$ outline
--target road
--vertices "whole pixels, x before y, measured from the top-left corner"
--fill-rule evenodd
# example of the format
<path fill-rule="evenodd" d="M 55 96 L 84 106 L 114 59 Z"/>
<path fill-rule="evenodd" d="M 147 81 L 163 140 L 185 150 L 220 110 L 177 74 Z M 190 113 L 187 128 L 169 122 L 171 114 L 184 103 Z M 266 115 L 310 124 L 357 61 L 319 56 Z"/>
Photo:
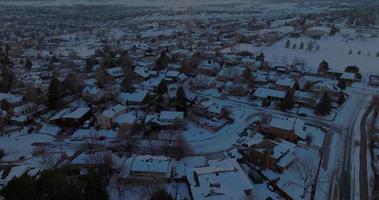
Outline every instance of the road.
<path fill-rule="evenodd" d="M 366 100 L 365 102 L 366 97 L 361 96 L 357 104 L 353 109 L 352 115 L 348 119 L 348 127 L 342 131 L 344 136 L 345 136 L 344 149 L 342 164 L 340 167 L 339 182 L 339 199 L 368 199 L 368 189 L 367 166 L 367 145 L 366 122 L 367 117 L 371 111 L 374 105 L 372 102 L 367 106 L 365 108 Z M 359 149 L 359 156 L 357 157 L 355 153 L 357 149 Z M 359 148 L 355 148 L 358 140 L 360 140 L 359 144 Z M 359 169 L 359 174 L 354 173 L 358 167 Z M 365 112 L 360 112 L 363 110 Z M 355 184 L 359 184 L 358 186 Z"/>
<path fill-rule="evenodd" d="M 367 170 L 367 141 L 368 143 L 367 136 L 367 131 L 366 126 L 367 122 L 367 118 L 373 109 L 375 105 L 375 101 L 372 101 L 370 105 L 365 112 L 361 120 L 360 127 L 361 134 L 360 145 L 360 156 L 359 160 L 360 166 L 359 176 L 360 190 L 360 199 L 369 199 L 369 189 L 368 184 L 369 182 Z"/>

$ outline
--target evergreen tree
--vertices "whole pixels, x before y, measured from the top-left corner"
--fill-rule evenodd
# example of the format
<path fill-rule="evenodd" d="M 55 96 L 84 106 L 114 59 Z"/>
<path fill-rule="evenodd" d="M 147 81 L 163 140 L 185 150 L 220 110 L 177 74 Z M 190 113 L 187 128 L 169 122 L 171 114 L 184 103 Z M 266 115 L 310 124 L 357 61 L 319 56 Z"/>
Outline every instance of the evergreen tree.
<path fill-rule="evenodd" d="M 355 66 L 348 66 L 345 68 L 345 72 L 354 73 L 359 73 L 360 71 L 359 67 Z"/>
<path fill-rule="evenodd" d="M 333 24 L 330 31 L 329 35 L 332 36 L 333 36 L 339 31 L 335 25 Z"/>
<path fill-rule="evenodd" d="M 165 81 L 161 81 L 156 90 L 157 94 L 162 95 L 166 93 L 167 93 L 168 89 L 166 84 Z"/>
<path fill-rule="evenodd" d="M 324 59 L 319 65 L 318 71 L 321 72 L 325 72 L 329 70 L 329 66 L 328 61 L 327 63 Z"/>
<path fill-rule="evenodd" d="M 163 69 L 167 68 L 170 61 L 170 58 L 167 56 L 165 51 L 162 51 L 160 56 L 157 60 L 155 64 L 156 69 Z"/>
<path fill-rule="evenodd" d="M 328 115 L 331 111 L 331 99 L 327 91 L 325 91 L 319 103 L 316 105 L 315 112 L 318 115 L 324 115 L 322 116 Z"/>
<path fill-rule="evenodd" d="M 98 175 L 98 173 L 93 169 L 89 169 L 88 174 L 83 178 L 84 186 L 84 191 L 83 189 L 84 195 L 84 199 L 87 200 L 108 200 L 109 198 L 109 194 L 103 189 L 107 187 L 106 186 L 104 179 Z"/>
<path fill-rule="evenodd" d="M 48 103 L 49 107 L 54 109 L 59 107 L 61 105 L 61 101 L 63 96 L 62 84 L 57 78 L 53 77 L 50 82 L 48 90 Z"/>
<path fill-rule="evenodd" d="M 303 49 L 304 48 L 304 44 L 305 43 L 301 42 L 299 48 L 299 49 Z"/>
<path fill-rule="evenodd" d="M 340 79 L 337 85 L 340 89 L 345 90 L 346 88 L 346 81 L 341 79 L 341 81 Z"/>
<path fill-rule="evenodd" d="M 286 48 L 289 48 L 291 44 L 290 41 L 291 40 L 287 40 L 286 44 L 285 45 Z"/>
<path fill-rule="evenodd" d="M 64 93 L 67 94 L 73 95 L 77 95 L 81 93 L 82 87 L 81 81 L 75 74 L 71 73 L 65 77 L 65 78 L 62 83 Z"/>
<path fill-rule="evenodd" d="M 123 82 L 122 80 L 122 85 L 123 89 L 124 89 L 128 92 L 133 92 L 134 90 L 132 76 L 129 75 L 129 73 L 124 73 Z"/>
<path fill-rule="evenodd" d="M 7 200 L 33 200 L 38 199 L 37 196 L 37 192 L 35 188 L 36 187 L 35 178 L 30 176 L 26 174 L 24 174 L 19 177 L 16 177 L 9 181 L 7 185 L 3 187 L 0 191 L 0 196 Z"/>
<path fill-rule="evenodd" d="M 279 108 L 283 111 L 285 111 L 289 109 L 292 109 L 294 105 L 294 101 L 293 97 L 294 91 L 290 89 L 286 93 L 286 95 L 283 101 L 279 104 Z"/>
<path fill-rule="evenodd" d="M 5 66 L 2 66 L 0 76 L 0 91 L 3 91 L 8 92 L 12 87 L 15 81 L 15 76 L 12 70 L 9 68 Z"/>
<path fill-rule="evenodd" d="M 256 61 L 259 61 L 264 62 L 265 60 L 265 56 L 263 52 L 262 52 L 256 57 Z"/>
<path fill-rule="evenodd" d="M 109 199 L 109 195 L 108 195 L 103 177 L 101 177 L 96 173 L 90 169 L 88 175 L 79 177 L 70 175 L 62 169 L 49 169 L 41 172 L 38 177 L 36 176 L 30 176 L 27 174 L 23 174 L 22 176 L 14 178 L 5 186 L 0 190 L 0 195 L 7 200 L 105 200 Z"/>
<path fill-rule="evenodd" d="M 154 192 L 150 199 L 151 200 L 173 200 L 172 196 L 169 193 L 162 189 L 159 189 L 155 192 Z"/>
<path fill-rule="evenodd" d="M 254 85 L 254 79 L 252 74 L 249 68 L 246 68 L 243 72 L 242 76 L 243 80 L 243 82 L 249 85 L 249 87 L 253 87 Z"/>
<path fill-rule="evenodd" d="M 345 95 L 341 92 L 339 96 L 338 101 L 337 100 L 338 105 L 342 105 L 346 100 Z"/>
<path fill-rule="evenodd" d="M 31 70 L 32 67 L 32 63 L 30 59 L 28 58 L 27 58 L 25 63 L 25 67 L 28 71 Z"/>
<path fill-rule="evenodd" d="M 176 94 L 176 107 L 178 111 L 181 111 L 186 112 L 187 108 L 187 101 L 184 89 L 181 87 L 179 87 Z"/>

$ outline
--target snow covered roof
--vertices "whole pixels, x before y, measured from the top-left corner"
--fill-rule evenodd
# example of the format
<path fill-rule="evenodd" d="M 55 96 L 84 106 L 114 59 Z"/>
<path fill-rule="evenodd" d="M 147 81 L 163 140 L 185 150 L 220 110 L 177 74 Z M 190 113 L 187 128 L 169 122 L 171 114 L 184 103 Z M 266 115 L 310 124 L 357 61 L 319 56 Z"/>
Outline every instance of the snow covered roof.
<path fill-rule="evenodd" d="M 142 103 L 148 94 L 150 92 L 146 91 L 136 91 L 138 92 L 130 93 L 121 93 L 119 96 L 120 99 L 122 103 L 126 104 L 131 103 Z"/>
<path fill-rule="evenodd" d="M 125 113 L 120 115 L 116 117 L 114 121 L 119 124 L 135 124 L 137 120 L 137 113 L 135 112 L 127 112 L 129 113 Z"/>
<path fill-rule="evenodd" d="M 261 87 L 257 88 L 253 95 L 256 97 L 263 98 L 271 97 L 284 98 L 286 96 L 286 92 L 278 90 L 268 88 L 264 88 Z"/>
<path fill-rule="evenodd" d="M 96 86 L 89 85 L 87 86 L 83 89 L 83 93 L 85 93 L 93 95 L 96 95 L 102 90 L 100 89 Z"/>
<path fill-rule="evenodd" d="M 136 67 L 134 70 L 135 73 L 145 78 L 147 78 L 151 75 L 148 73 L 148 67 Z"/>
<path fill-rule="evenodd" d="M 23 97 L 21 95 L 17 95 L 9 93 L 0 93 L 0 101 L 5 100 L 10 103 L 12 104 L 16 103 L 21 102 Z"/>
<path fill-rule="evenodd" d="M 59 112 L 53 116 L 50 120 L 65 119 L 78 119 L 82 117 L 90 111 L 91 109 L 87 107 L 81 107 L 77 108 L 71 107 L 72 108 L 67 108 Z"/>
<path fill-rule="evenodd" d="M 341 77 L 342 79 L 351 80 L 355 80 L 355 73 L 344 72 Z"/>
<path fill-rule="evenodd" d="M 122 68 L 120 67 L 113 67 L 115 68 L 110 68 L 106 69 L 107 74 L 108 74 L 113 77 L 120 77 L 124 75 L 124 72 Z"/>
<path fill-rule="evenodd" d="M 188 169 L 186 173 L 187 179 L 190 185 L 192 195 L 194 200 L 220 200 L 241 199 L 245 199 L 253 189 L 252 184 L 237 162 L 233 159 L 223 159 L 221 160 L 211 160 L 208 167 L 203 167 Z"/>
<path fill-rule="evenodd" d="M 152 173 L 165 174 L 166 177 L 169 177 L 171 172 L 171 158 L 163 156 L 142 155 L 139 155 L 135 157 L 131 167 L 131 173 Z"/>
<path fill-rule="evenodd" d="M 296 145 L 295 144 L 288 142 L 284 140 L 282 140 L 274 147 L 273 151 L 272 156 L 274 159 L 278 159 L 282 157 L 284 155 L 290 152 L 293 153 L 296 147 Z"/>
<path fill-rule="evenodd" d="M 294 87 L 295 83 L 295 81 L 293 79 L 289 78 L 285 77 L 287 78 L 281 78 L 276 81 L 275 84 L 280 86 L 289 87 Z"/>
<path fill-rule="evenodd" d="M 173 111 L 162 111 L 159 116 L 159 121 L 164 122 L 175 122 L 173 121 L 183 120 L 184 118 L 184 114 L 183 112 Z"/>
<path fill-rule="evenodd" d="M 126 107 L 120 104 L 118 104 L 116 105 L 111 107 L 103 111 L 102 115 L 109 118 L 113 118 L 115 114 L 116 115 L 118 113 L 122 112 L 122 111 L 126 110 Z"/>
<path fill-rule="evenodd" d="M 295 134 L 302 139 L 305 139 L 306 135 L 305 129 L 305 125 L 304 121 L 298 118 L 290 118 L 286 119 L 276 118 L 272 118 L 269 124 L 270 127 L 278 128 L 283 130 L 290 131 L 294 131 Z"/>
<path fill-rule="evenodd" d="M 166 77 L 174 78 L 179 77 L 177 76 L 181 73 L 177 71 L 169 71 L 166 73 Z"/>
<path fill-rule="evenodd" d="M 269 124 L 270 127 L 278 128 L 288 131 L 292 131 L 294 128 L 294 123 L 295 122 L 284 119 L 278 118 L 272 118 Z"/>

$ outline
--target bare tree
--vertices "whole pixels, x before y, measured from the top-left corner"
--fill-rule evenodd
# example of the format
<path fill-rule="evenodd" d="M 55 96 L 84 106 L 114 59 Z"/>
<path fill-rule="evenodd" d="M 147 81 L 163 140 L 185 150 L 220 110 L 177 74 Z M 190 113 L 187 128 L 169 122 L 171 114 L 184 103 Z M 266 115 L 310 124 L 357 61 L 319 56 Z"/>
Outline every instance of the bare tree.
<path fill-rule="evenodd" d="M 295 180 L 288 182 L 292 185 L 302 188 L 303 192 L 300 198 L 304 198 L 309 195 L 312 191 L 313 186 L 317 183 L 317 176 L 318 166 L 317 159 L 305 158 L 301 159 L 299 159 L 295 160 L 294 167 L 294 168 L 296 172 L 296 178 L 293 179 Z"/>
<path fill-rule="evenodd" d="M 180 159 L 186 156 L 187 155 L 191 155 L 193 152 L 191 148 L 185 139 L 182 133 L 178 133 L 176 136 L 176 141 L 174 149 L 174 153 L 175 153 L 177 159 Z"/>

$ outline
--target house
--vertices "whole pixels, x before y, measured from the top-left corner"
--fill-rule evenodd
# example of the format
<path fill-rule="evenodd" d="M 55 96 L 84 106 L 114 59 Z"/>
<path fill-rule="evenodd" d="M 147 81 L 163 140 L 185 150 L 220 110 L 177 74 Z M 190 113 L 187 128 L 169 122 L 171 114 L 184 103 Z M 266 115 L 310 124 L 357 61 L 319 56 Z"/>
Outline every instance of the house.
<path fill-rule="evenodd" d="M 351 85 L 355 80 L 356 82 L 356 75 L 355 73 L 345 72 L 344 72 L 340 78 L 342 80 L 346 82 L 348 84 L 346 85 Z"/>
<path fill-rule="evenodd" d="M 82 95 L 84 99 L 90 102 L 95 102 L 99 101 L 105 96 L 105 92 L 103 90 L 96 86 L 89 85 L 85 87 L 82 92 Z"/>
<path fill-rule="evenodd" d="M 138 116 L 138 112 L 134 111 L 130 111 L 132 112 L 123 113 L 114 118 L 114 124 L 119 127 L 121 132 L 121 129 L 124 134 L 129 134 L 132 130 L 133 132 L 134 127 L 137 123 Z"/>
<path fill-rule="evenodd" d="M 280 78 L 275 82 L 275 86 L 277 89 L 286 90 L 290 89 L 294 89 L 299 86 L 298 85 L 297 83 L 294 79 L 290 78 L 287 78 L 288 77 L 284 78 Z"/>
<path fill-rule="evenodd" d="M 245 69 L 241 67 L 226 67 L 228 68 L 223 68 L 217 75 L 217 80 L 227 82 L 225 81 L 229 81 L 240 82 L 243 75 L 243 73 Z"/>
<path fill-rule="evenodd" d="M 219 118 L 219 119 L 223 117 L 223 114 L 226 108 L 225 107 L 225 106 L 218 103 L 212 100 L 203 100 L 193 106 L 193 110 L 198 114 L 209 118 Z"/>
<path fill-rule="evenodd" d="M 182 123 L 184 119 L 184 114 L 183 112 L 175 111 L 161 111 L 158 118 L 158 122 L 162 125 L 178 125 Z"/>
<path fill-rule="evenodd" d="M 136 73 L 135 79 L 139 80 L 140 81 L 147 80 L 150 76 L 149 72 L 149 68 L 147 67 L 136 67 L 134 70 L 135 75 Z"/>
<path fill-rule="evenodd" d="M 5 101 L 6 102 L 12 106 L 14 107 L 22 104 L 23 100 L 22 102 L 23 97 L 20 95 L 13 94 L 9 93 L 0 93 L 0 101 L 1 103 Z"/>
<path fill-rule="evenodd" d="M 105 70 L 107 75 L 108 75 L 114 79 L 120 78 L 124 76 L 124 72 L 122 68 L 120 67 L 115 67 L 113 68 L 108 68 Z"/>
<path fill-rule="evenodd" d="M 34 116 L 38 111 L 38 105 L 32 102 L 30 102 L 14 107 L 13 110 L 13 114 L 9 122 L 13 125 L 17 125 L 22 126 L 31 123 L 33 120 Z"/>
<path fill-rule="evenodd" d="M 141 155 L 140 155 L 134 157 L 130 169 L 130 175 L 134 177 L 140 177 L 159 178 L 168 178 L 171 176 L 172 170 L 172 162 L 171 158 L 164 156 Z"/>
<path fill-rule="evenodd" d="M 217 63 L 211 60 L 206 60 L 208 61 L 202 61 L 197 68 L 197 73 L 199 74 L 211 76 L 215 76 L 219 70 L 220 69 L 220 65 Z"/>
<path fill-rule="evenodd" d="M 306 127 L 304 121 L 300 119 L 296 118 L 285 119 L 277 118 L 272 118 L 268 125 L 269 127 L 270 134 L 271 134 L 276 137 L 295 143 L 299 140 L 297 139 L 305 140 L 306 138 L 306 131 L 305 133 Z"/>
<path fill-rule="evenodd" d="M 70 161 L 68 165 L 72 168 L 69 168 L 76 171 L 81 175 L 85 175 L 86 174 L 88 169 L 95 168 L 102 168 L 107 167 L 108 162 L 112 161 L 112 156 L 111 152 L 107 151 L 103 151 L 105 152 L 83 152 L 81 153 Z"/>
<path fill-rule="evenodd" d="M 176 71 L 168 71 L 165 76 L 166 76 L 165 79 L 165 81 L 170 82 L 176 82 L 179 77 L 180 72 Z"/>
<path fill-rule="evenodd" d="M 313 93 L 309 92 L 307 92 L 296 90 L 294 93 L 293 98 L 294 96 L 294 101 L 298 104 L 304 107 L 310 108 L 314 108 L 318 99 L 317 95 Z"/>
<path fill-rule="evenodd" d="M 278 102 L 282 102 L 284 99 L 286 95 L 286 92 L 284 91 L 273 89 L 268 88 L 258 87 L 253 94 L 253 97 L 257 99 L 264 100 L 264 99 L 268 99 L 272 101 Z"/>
<path fill-rule="evenodd" d="M 186 170 L 186 178 L 189 185 L 190 190 L 192 197 L 192 199 L 196 200 L 233 199 L 253 199 L 253 186 L 247 175 L 244 172 L 235 159 L 223 159 L 219 160 L 209 160 L 208 162 L 209 166 L 204 167 L 200 167 L 190 168 Z"/>
<path fill-rule="evenodd" d="M 105 129 L 110 129 L 114 127 L 114 121 L 116 117 L 120 115 L 126 111 L 126 107 L 122 105 L 118 104 L 116 105 L 111 107 L 105 110 L 100 114 L 96 116 L 96 123 L 97 127 Z"/>
<path fill-rule="evenodd" d="M 52 123 L 62 126 L 74 127 L 78 127 L 83 124 L 86 120 L 88 120 L 91 114 L 91 108 L 86 107 L 82 107 L 74 108 L 76 107 L 72 107 L 61 110 L 52 117 L 48 120 Z"/>
<path fill-rule="evenodd" d="M 327 27 L 312 27 L 308 28 L 305 32 L 305 36 L 306 35 L 310 37 L 317 38 L 321 38 L 323 36 L 328 36 L 330 33 L 331 29 Z"/>
<path fill-rule="evenodd" d="M 191 85 L 192 86 L 199 89 L 204 89 L 213 88 L 216 84 L 216 79 L 213 77 L 207 76 L 205 75 L 199 74 L 193 79 L 192 79 L 190 83 Z"/>
<path fill-rule="evenodd" d="M 265 168 L 267 168 L 275 171 L 281 173 L 286 169 L 288 169 L 293 163 L 295 159 L 294 154 L 295 149 L 296 145 L 281 139 L 277 140 L 264 139 L 260 143 L 256 144 L 250 149 L 249 154 L 245 157 L 248 161 Z"/>
<path fill-rule="evenodd" d="M 120 94 L 119 97 L 120 100 L 123 105 L 142 105 L 145 101 L 149 93 L 148 91 L 135 91 L 137 92 L 129 93 L 125 92 Z"/>
<path fill-rule="evenodd" d="M 246 84 L 231 82 L 233 81 L 228 81 L 224 86 L 224 90 L 223 92 L 229 95 L 234 96 L 245 96 L 250 91 L 250 87 Z"/>

